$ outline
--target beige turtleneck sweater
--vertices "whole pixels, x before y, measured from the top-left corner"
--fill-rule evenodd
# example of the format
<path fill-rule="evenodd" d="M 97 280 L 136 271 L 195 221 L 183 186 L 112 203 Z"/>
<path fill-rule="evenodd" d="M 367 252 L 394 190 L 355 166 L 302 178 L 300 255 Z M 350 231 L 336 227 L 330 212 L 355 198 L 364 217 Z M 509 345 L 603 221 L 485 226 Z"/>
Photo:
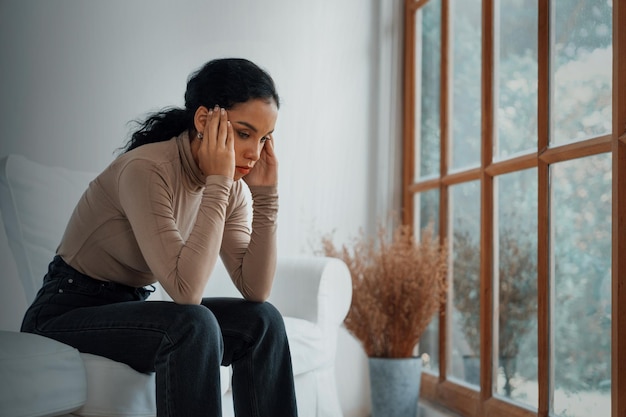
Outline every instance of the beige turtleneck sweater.
<path fill-rule="evenodd" d="M 57 252 L 68 264 L 80 272 L 96 279 L 116 282 L 135 287 L 142 287 L 158 281 L 174 301 L 181 303 L 199 303 L 204 289 L 219 254 L 235 285 L 246 299 L 264 301 L 269 294 L 276 265 L 276 225 L 278 206 L 277 186 L 251 186 L 253 214 L 251 231 L 248 222 L 248 211 L 242 181 L 217 175 L 204 178 L 193 158 L 187 133 L 167 141 L 141 146 L 116 158 L 100 175 L 93 180 L 79 201 L 70 219 Z"/>

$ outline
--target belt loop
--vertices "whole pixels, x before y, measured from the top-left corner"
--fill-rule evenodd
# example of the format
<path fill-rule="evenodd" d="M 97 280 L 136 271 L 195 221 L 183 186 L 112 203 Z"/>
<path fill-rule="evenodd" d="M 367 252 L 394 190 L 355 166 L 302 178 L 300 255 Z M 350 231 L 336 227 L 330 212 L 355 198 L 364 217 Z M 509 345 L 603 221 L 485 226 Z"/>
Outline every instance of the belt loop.
<path fill-rule="evenodd" d="M 147 287 L 140 287 L 135 289 L 135 295 L 139 297 L 141 300 L 145 300 L 154 292 L 155 292 L 156 288 L 154 285 L 150 285 Z"/>

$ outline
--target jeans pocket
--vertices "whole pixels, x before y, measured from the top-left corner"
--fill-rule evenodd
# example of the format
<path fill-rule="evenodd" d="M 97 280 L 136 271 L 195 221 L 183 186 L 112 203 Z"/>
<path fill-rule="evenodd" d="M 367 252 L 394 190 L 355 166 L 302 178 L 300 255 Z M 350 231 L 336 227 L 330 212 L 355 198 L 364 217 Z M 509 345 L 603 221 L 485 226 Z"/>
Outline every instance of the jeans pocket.
<path fill-rule="evenodd" d="M 74 294 L 88 296 L 96 296 L 102 293 L 105 282 L 99 283 L 94 280 L 85 278 L 78 276 L 62 276 L 58 283 L 58 293 L 65 294 Z"/>

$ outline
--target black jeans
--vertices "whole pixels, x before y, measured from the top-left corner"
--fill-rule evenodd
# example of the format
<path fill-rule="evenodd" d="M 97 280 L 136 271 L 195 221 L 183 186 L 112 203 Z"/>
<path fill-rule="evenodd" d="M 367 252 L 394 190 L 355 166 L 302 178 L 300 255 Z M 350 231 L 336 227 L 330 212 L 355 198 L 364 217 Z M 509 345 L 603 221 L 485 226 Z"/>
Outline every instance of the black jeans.
<path fill-rule="evenodd" d="M 156 372 L 157 417 L 170 417 L 221 416 L 220 366 L 233 365 L 232 389 L 235 413 L 238 417 L 297 417 L 291 358 L 282 316 L 270 303 L 256 303 L 234 298 L 204 298 L 201 305 L 184 305 L 163 301 L 147 302 L 150 290 L 96 280 L 80 273 L 66 264 L 60 257 L 56 256 L 50 265 L 42 287 L 24 317 L 21 331 L 39 334 L 68 344 L 83 352 L 99 355 L 127 364 L 139 372 Z"/>

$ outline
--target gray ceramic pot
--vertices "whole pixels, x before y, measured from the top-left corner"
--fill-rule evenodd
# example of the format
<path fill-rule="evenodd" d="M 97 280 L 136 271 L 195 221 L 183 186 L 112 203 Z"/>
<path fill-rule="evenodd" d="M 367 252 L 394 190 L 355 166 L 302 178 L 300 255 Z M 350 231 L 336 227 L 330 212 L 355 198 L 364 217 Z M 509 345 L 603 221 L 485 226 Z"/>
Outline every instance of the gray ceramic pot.
<path fill-rule="evenodd" d="M 421 377 L 422 361 L 418 356 L 409 358 L 369 358 L 370 385 L 371 389 L 372 417 L 417 417 L 418 403 Z"/>

